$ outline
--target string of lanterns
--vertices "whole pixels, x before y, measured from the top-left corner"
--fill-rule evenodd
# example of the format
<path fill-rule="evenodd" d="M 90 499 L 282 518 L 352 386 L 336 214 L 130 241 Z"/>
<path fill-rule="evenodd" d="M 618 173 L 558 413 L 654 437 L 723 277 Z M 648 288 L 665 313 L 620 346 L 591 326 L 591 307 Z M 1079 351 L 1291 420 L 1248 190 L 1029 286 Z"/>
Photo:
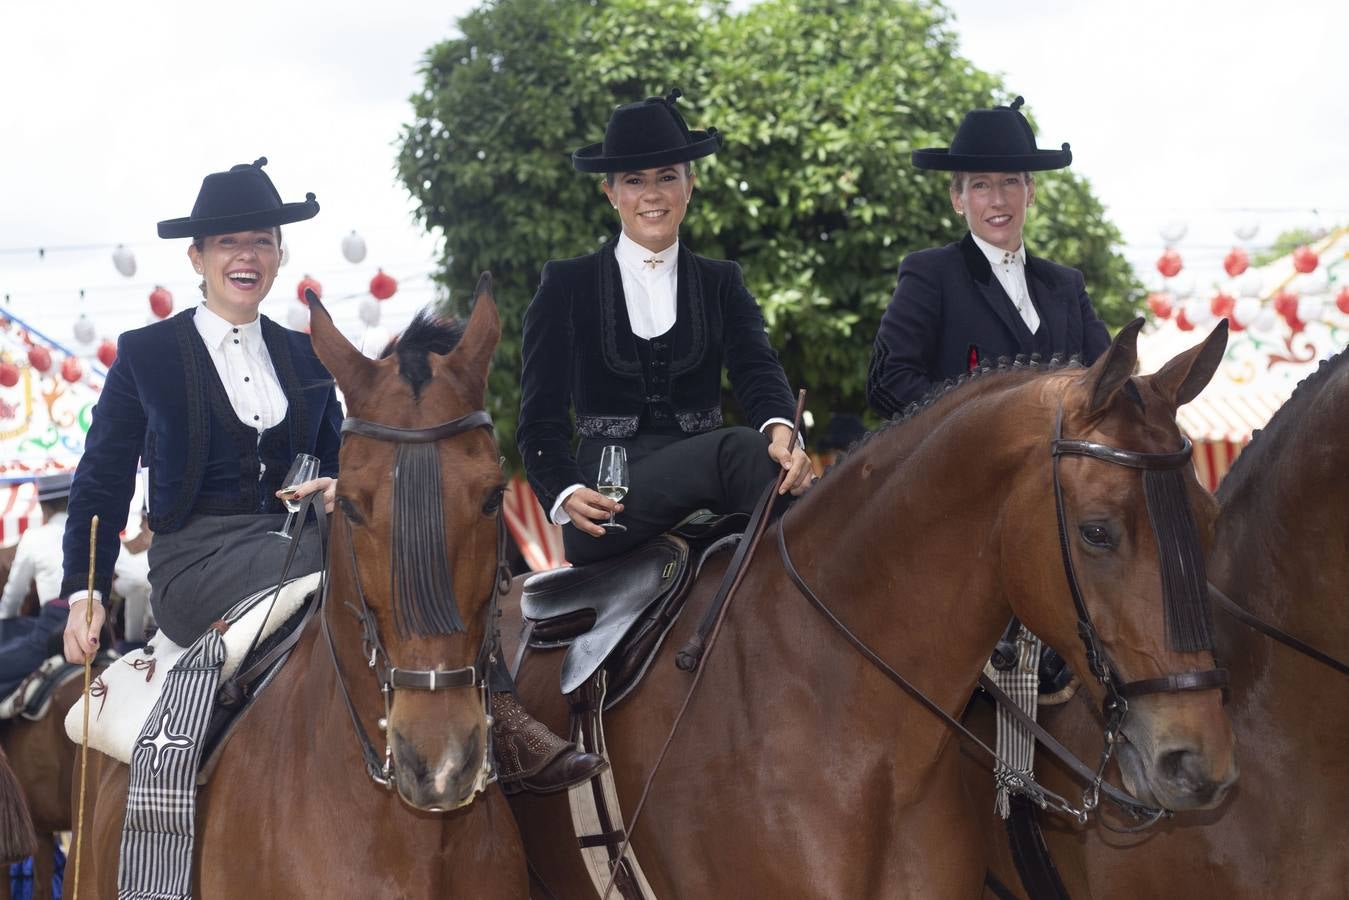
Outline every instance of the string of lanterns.
<path fill-rule="evenodd" d="M 1273 332 L 1282 320 L 1292 336 L 1304 330 L 1308 322 L 1320 321 L 1327 312 L 1327 298 L 1332 288 L 1329 266 L 1322 266 L 1319 252 L 1306 244 L 1297 248 L 1291 254 L 1292 274 L 1267 294 L 1263 276 L 1250 268 L 1249 245 L 1258 232 L 1258 222 L 1247 219 L 1233 229 L 1238 242 L 1222 259 L 1222 268 L 1230 281 L 1227 285 L 1215 284 L 1215 293 L 1206 300 L 1196 296 L 1194 277 L 1184 273 L 1184 261 L 1177 247 L 1189 230 L 1183 222 L 1169 222 L 1160 229 L 1165 248 L 1154 265 L 1163 278 L 1163 288 L 1148 295 L 1147 304 L 1154 318 L 1173 320 L 1179 330 L 1188 331 L 1225 317 L 1232 331 Z M 1349 316 L 1349 287 L 1342 287 L 1335 296 L 1334 307 Z"/>

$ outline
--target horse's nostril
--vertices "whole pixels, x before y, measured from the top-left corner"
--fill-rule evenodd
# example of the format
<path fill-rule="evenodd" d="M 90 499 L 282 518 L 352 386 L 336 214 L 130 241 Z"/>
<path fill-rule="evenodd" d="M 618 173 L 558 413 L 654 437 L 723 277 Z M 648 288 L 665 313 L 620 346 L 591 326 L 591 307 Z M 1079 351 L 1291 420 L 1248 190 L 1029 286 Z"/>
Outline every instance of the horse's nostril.
<path fill-rule="evenodd" d="M 1160 760 L 1159 768 L 1164 777 L 1177 789 L 1185 792 L 1202 802 L 1207 802 L 1213 795 L 1217 787 L 1205 772 L 1200 755 L 1187 750 L 1172 750 L 1163 754 Z"/>

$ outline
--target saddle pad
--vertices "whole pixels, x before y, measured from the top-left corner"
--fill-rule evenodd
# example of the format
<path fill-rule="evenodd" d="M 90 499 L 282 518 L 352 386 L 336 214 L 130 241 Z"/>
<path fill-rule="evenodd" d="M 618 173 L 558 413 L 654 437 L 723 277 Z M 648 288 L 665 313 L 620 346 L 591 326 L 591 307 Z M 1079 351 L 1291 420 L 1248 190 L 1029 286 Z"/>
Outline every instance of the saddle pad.
<path fill-rule="evenodd" d="M 67 664 L 63 656 L 57 655 L 48 658 L 7 697 L 0 701 L 0 721 L 22 716 L 33 721 L 40 721 L 48 710 L 54 690 L 71 678 L 82 675 L 83 667 Z"/>
<path fill-rule="evenodd" d="M 129 653 L 107 668 L 94 682 L 90 689 L 89 746 L 123 763 L 130 764 L 133 746 L 163 690 L 167 675 L 186 650 L 159 632 L 145 648 Z M 224 618 L 232 623 L 224 635 L 226 658 L 220 676 L 221 683 L 232 677 L 239 669 L 257 634 L 259 642 L 272 634 L 298 610 L 306 598 L 318 588 L 321 574 L 315 573 L 285 583 L 274 604 L 270 603 L 274 588 L 267 588 L 236 604 Z M 83 730 L 84 705 L 78 701 L 65 716 L 66 734 L 78 744 Z"/>

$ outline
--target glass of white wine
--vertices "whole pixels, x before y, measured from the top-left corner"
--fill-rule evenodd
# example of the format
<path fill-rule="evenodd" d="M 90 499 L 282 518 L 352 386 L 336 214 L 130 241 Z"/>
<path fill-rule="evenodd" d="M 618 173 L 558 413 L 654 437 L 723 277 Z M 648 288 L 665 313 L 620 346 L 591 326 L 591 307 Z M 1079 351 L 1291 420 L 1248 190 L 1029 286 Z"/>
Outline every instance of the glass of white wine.
<path fill-rule="evenodd" d="M 596 489 L 602 496 L 615 501 L 621 501 L 627 495 L 629 488 L 629 477 L 628 464 L 625 447 L 618 445 L 607 445 L 602 450 L 596 485 Z M 615 533 L 627 532 L 626 526 L 617 523 L 612 517 L 607 521 L 599 524 L 606 532 Z"/>
<path fill-rule="evenodd" d="M 302 505 L 302 499 L 295 496 L 295 487 L 318 477 L 320 461 L 314 456 L 303 453 L 297 455 L 282 483 L 281 500 L 289 512 L 282 530 L 270 532 L 287 540 L 292 538 L 291 531 L 296 516 Z"/>

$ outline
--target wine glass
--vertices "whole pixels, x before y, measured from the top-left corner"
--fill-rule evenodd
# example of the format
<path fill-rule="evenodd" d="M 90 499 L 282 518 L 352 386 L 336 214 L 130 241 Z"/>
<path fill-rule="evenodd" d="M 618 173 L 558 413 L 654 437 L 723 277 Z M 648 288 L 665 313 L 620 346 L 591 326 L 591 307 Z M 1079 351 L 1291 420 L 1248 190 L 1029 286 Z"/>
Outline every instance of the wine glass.
<path fill-rule="evenodd" d="M 602 450 L 597 479 L 596 489 L 602 496 L 619 502 L 627 495 L 629 487 L 628 465 L 625 446 L 617 445 L 608 445 Z M 608 533 L 619 533 L 627 531 L 626 527 L 611 519 L 599 525 Z"/>
<path fill-rule="evenodd" d="M 291 539 L 291 531 L 296 514 L 300 510 L 303 500 L 295 496 L 294 488 L 303 483 L 312 480 L 318 476 L 320 461 L 312 455 L 300 453 L 296 457 L 282 482 L 281 497 L 283 503 L 288 511 L 287 518 L 282 530 L 270 532 L 287 540 Z"/>

